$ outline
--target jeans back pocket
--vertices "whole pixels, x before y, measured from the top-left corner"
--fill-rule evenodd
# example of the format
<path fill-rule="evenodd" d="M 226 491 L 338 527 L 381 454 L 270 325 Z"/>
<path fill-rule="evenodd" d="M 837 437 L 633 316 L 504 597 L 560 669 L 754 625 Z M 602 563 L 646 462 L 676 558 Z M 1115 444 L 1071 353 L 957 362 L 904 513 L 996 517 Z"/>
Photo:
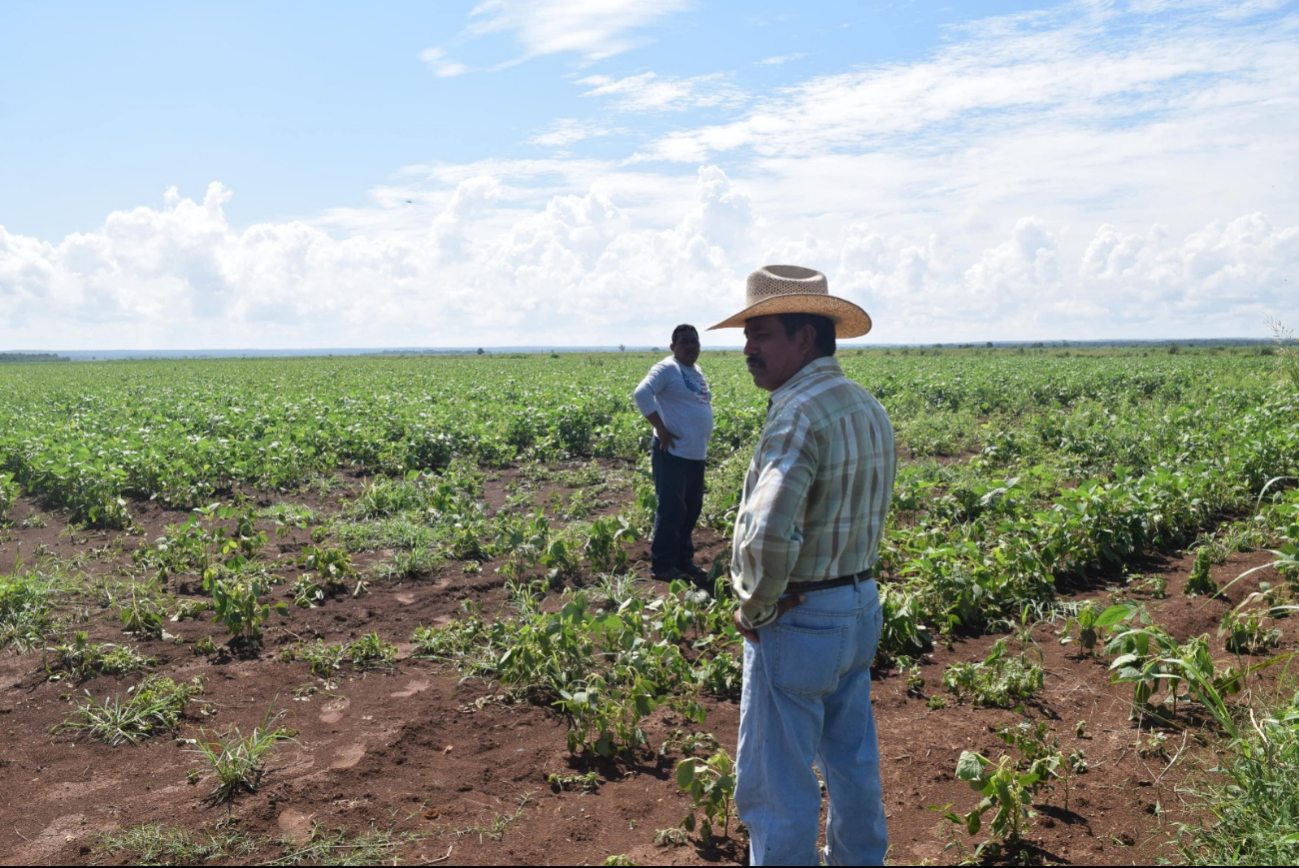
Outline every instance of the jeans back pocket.
<path fill-rule="evenodd" d="M 773 685 L 779 690 L 793 695 L 811 697 L 822 696 L 833 692 L 850 665 L 848 644 L 850 630 L 846 627 L 826 628 L 810 628 L 777 623 L 764 631 L 761 644 L 767 652 L 766 657 Z"/>

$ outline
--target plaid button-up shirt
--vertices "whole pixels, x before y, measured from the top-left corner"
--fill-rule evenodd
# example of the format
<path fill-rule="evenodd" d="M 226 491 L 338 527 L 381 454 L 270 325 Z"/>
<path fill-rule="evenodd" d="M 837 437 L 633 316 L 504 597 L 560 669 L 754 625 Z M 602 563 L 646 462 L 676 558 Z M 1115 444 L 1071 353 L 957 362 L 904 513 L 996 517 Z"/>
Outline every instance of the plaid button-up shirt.
<path fill-rule="evenodd" d="M 740 620 L 748 628 L 757 629 L 775 620 L 779 598 L 802 582 L 820 581 L 864 571 L 874 565 L 892 496 L 896 467 L 893 427 L 883 407 L 868 391 L 846 377 L 833 356 L 812 360 L 772 394 L 767 420 L 746 477 L 735 526 L 731 571 L 732 585 L 741 603 Z"/>

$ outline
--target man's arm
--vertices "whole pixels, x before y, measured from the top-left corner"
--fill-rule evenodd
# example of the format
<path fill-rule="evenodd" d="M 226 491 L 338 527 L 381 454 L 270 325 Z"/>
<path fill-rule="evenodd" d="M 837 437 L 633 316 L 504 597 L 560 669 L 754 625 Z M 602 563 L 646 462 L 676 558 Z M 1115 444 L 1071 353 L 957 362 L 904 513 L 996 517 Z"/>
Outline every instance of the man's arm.
<path fill-rule="evenodd" d="M 641 414 L 650 422 L 660 442 L 660 447 L 664 452 L 676 443 L 678 436 L 667 428 L 658 411 L 655 397 L 664 387 L 665 382 L 663 374 L 665 366 L 661 364 L 653 367 L 635 390 L 634 397 Z"/>
<path fill-rule="evenodd" d="M 763 434 L 756 459 L 758 475 L 737 522 L 733 558 L 739 574 L 735 590 L 741 602 L 737 615 L 737 626 L 748 631 L 754 631 L 774 621 L 787 607 L 778 605 L 802 546 L 803 537 L 801 530 L 809 491 L 817 470 L 816 454 L 807 418 L 801 414 L 786 412 L 771 420 Z"/>
<path fill-rule="evenodd" d="M 646 417 L 653 427 L 660 442 L 660 449 L 667 452 L 675 443 L 680 438 L 668 429 L 657 411 L 653 411 Z"/>

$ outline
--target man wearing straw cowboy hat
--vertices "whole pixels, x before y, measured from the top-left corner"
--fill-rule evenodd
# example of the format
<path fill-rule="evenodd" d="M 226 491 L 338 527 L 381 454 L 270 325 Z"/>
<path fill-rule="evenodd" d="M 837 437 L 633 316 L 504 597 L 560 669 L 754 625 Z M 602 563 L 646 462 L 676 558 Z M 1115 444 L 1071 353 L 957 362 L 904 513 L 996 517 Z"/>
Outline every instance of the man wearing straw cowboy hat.
<path fill-rule="evenodd" d="M 813 763 L 820 768 L 829 797 L 825 855 L 827 865 L 882 865 L 887 847 L 877 742 L 870 700 L 870 671 L 881 628 L 881 610 L 872 571 L 892 494 L 896 465 L 893 430 L 883 407 L 869 392 L 846 377 L 834 357 L 836 339 L 867 334 L 872 320 L 859 306 L 829 294 L 824 274 L 798 266 L 770 265 L 748 276 L 746 309 L 712 328 L 744 328 L 747 365 L 757 387 L 771 392 L 767 419 L 746 477 L 733 540 L 731 578 L 740 605 L 734 617 L 745 640 L 735 803 L 751 837 L 751 865 L 818 865 L 820 790 Z"/>

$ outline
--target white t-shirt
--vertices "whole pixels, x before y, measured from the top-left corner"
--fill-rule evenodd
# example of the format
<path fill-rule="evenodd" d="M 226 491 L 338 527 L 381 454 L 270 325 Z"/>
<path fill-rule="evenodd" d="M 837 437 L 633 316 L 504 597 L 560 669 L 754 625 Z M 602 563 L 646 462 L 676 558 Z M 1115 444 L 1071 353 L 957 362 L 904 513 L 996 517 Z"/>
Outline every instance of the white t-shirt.
<path fill-rule="evenodd" d="M 710 390 L 701 370 L 696 366 L 685 366 L 672 355 L 652 367 L 635 391 L 634 396 L 640 412 L 646 417 L 657 410 L 666 428 L 678 437 L 668 453 L 687 459 L 702 460 L 706 457 L 707 447 L 714 425 Z"/>

